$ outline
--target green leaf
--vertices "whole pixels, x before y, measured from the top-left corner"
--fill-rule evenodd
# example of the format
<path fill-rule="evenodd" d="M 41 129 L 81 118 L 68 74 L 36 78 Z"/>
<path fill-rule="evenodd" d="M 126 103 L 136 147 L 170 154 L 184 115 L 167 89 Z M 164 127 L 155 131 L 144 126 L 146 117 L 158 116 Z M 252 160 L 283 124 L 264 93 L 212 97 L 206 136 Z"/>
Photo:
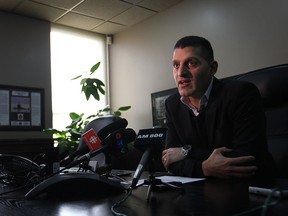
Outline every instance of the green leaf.
<path fill-rule="evenodd" d="M 105 90 L 100 86 L 98 86 L 98 88 L 99 92 L 103 95 L 105 95 Z"/>
<path fill-rule="evenodd" d="M 97 91 L 93 91 L 92 94 L 94 98 L 98 101 L 100 100 L 100 97 L 98 91 L 96 90 Z"/>
<path fill-rule="evenodd" d="M 80 115 L 74 112 L 70 112 L 72 113 L 69 113 L 70 118 L 73 120 L 80 118 L 84 115 L 82 114 Z"/>
<path fill-rule="evenodd" d="M 83 78 L 80 82 L 81 86 L 82 85 L 87 81 L 87 78 Z"/>
<path fill-rule="evenodd" d="M 77 127 L 77 124 L 82 121 L 82 118 L 80 117 L 78 118 L 73 120 L 72 123 L 71 123 L 69 128 L 73 129 L 73 128 Z"/>
<path fill-rule="evenodd" d="M 91 67 L 90 72 L 91 72 L 90 75 L 94 73 L 99 67 L 100 66 L 100 62 L 97 63 Z"/>
<path fill-rule="evenodd" d="M 120 111 L 116 111 L 115 110 L 114 115 L 119 116 L 121 116 L 121 112 Z"/>
<path fill-rule="evenodd" d="M 93 79 L 93 80 L 96 84 L 98 86 L 105 86 L 105 85 L 101 80 L 97 79 Z"/>
<path fill-rule="evenodd" d="M 130 109 L 132 107 L 130 106 L 124 106 L 117 109 L 121 111 L 126 111 Z"/>
<path fill-rule="evenodd" d="M 108 107 L 107 107 L 102 110 L 102 111 L 107 112 L 112 110 Z"/>
<path fill-rule="evenodd" d="M 83 76 L 81 75 L 80 75 L 76 76 L 76 77 L 71 79 L 71 80 L 75 80 Z"/>
<path fill-rule="evenodd" d="M 80 138 L 82 133 L 82 129 L 78 130 L 80 129 L 78 127 L 77 130 L 73 129 L 72 131 L 71 129 L 71 134 L 74 135 L 76 135 L 76 137 Z"/>
<path fill-rule="evenodd" d="M 89 115 L 86 119 L 86 120 L 89 119 L 97 117 L 96 116 L 94 113 L 93 115 Z"/>
<path fill-rule="evenodd" d="M 90 86 L 93 86 L 94 81 L 95 80 L 91 78 L 87 78 L 86 80 L 86 84 Z"/>
<path fill-rule="evenodd" d="M 86 97 L 87 102 L 88 101 L 90 97 L 91 94 L 89 88 L 90 90 L 90 86 L 86 86 L 84 92 L 84 93 Z"/>

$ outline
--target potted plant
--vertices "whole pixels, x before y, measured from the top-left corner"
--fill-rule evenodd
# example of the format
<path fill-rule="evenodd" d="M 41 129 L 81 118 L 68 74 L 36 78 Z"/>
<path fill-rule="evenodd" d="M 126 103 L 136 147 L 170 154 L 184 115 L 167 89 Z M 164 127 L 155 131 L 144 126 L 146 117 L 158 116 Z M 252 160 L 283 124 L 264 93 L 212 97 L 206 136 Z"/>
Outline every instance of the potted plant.
<path fill-rule="evenodd" d="M 97 110 L 96 113 L 85 117 L 84 113 L 78 114 L 74 112 L 69 113 L 70 119 L 71 119 L 71 123 L 61 130 L 56 129 L 52 128 L 45 129 L 46 132 L 53 135 L 55 143 L 59 149 L 60 157 L 70 154 L 77 149 L 84 127 L 93 119 L 105 115 L 112 114 L 117 116 L 121 116 L 122 112 L 129 110 L 132 106 L 123 106 L 114 111 L 109 107 L 102 109 Z M 73 81 L 82 77 L 80 84 L 82 87 L 81 91 L 85 94 L 87 102 L 91 97 L 98 101 L 100 100 L 100 94 L 105 95 L 105 84 L 100 80 L 92 76 L 96 72 L 100 65 L 100 61 L 91 67 L 89 75 L 87 77 L 83 77 L 83 75 L 80 75 L 72 79 Z"/>

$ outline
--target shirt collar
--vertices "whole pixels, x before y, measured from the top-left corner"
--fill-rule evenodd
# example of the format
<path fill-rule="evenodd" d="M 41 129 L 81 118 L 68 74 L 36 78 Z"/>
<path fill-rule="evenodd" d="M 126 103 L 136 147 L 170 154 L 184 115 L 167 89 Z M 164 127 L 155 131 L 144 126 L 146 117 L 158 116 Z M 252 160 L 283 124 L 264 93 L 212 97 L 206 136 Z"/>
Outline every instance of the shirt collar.
<path fill-rule="evenodd" d="M 208 87 L 206 91 L 200 100 L 200 106 L 199 110 L 195 107 L 193 105 L 189 104 L 189 100 L 188 97 L 183 97 L 183 95 L 180 99 L 182 103 L 183 103 L 191 109 L 192 109 L 192 111 L 196 114 L 194 115 L 198 115 L 200 110 L 202 110 L 205 106 L 206 108 L 207 103 L 208 103 L 212 88 L 214 78 L 213 76 Z"/>

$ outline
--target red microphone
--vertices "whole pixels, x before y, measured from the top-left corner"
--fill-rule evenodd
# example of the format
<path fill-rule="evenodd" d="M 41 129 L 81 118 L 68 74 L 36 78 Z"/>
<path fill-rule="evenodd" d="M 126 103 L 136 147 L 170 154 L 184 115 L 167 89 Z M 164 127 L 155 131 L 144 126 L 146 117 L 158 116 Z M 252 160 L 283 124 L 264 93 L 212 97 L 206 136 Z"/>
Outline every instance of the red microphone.
<path fill-rule="evenodd" d="M 102 147 L 100 138 L 98 136 L 95 131 L 94 131 L 92 127 L 91 129 L 84 133 L 82 136 L 85 141 L 86 145 L 89 147 L 90 151 L 90 152 L 98 149 Z"/>
<path fill-rule="evenodd" d="M 103 152 L 107 146 L 107 145 L 103 147 L 100 139 L 92 127 L 91 129 L 84 133 L 83 134 L 82 136 L 85 141 L 86 145 L 89 147 L 90 151 L 90 152 L 87 153 L 73 161 L 65 167 L 66 169 L 77 165 L 85 161 L 89 161 L 90 159 L 91 158 Z"/>

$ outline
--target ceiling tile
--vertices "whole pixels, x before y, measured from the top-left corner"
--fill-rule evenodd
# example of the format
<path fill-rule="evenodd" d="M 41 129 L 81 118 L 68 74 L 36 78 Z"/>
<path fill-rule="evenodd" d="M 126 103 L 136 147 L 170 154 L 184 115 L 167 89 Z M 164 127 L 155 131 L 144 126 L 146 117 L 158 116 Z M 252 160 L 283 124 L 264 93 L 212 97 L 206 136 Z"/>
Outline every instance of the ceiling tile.
<path fill-rule="evenodd" d="M 133 25 L 141 21 L 146 19 L 151 16 L 156 14 L 156 12 L 135 6 L 127 10 L 119 15 L 111 19 L 110 21 L 122 24 L 129 26 Z"/>
<path fill-rule="evenodd" d="M 48 21 L 55 23 L 104 34 L 112 34 L 120 32 L 137 23 L 141 22 L 155 14 L 179 3 L 184 0 L 0 0 L 0 10 L 18 14 Z"/>
<path fill-rule="evenodd" d="M 122 1 L 128 2 L 134 5 L 136 5 L 142 1 L 144 0 L 119 0 Z"/>
<path fill-rule="evenodd" d="M 81 4 L 74 9 L 72 10 L 76 12 L 77 12 L 94 17 L 107 20 L 122 12 L 126 10 L 133 5 L 130 5 L 132 4 L 121 2 L 123 1 L 115 0 L 87 0 Z"/>
<path fill-rule="evenodd" d="M 144 0 L 137 4 L 137 5 L 153 10 L 157 11 L 159 12 L 164 10 L 184 0 Z"/>
<path fill-rule="evenodd" d="M 58 7 L 66 9 L 70 9 L 76 5 L 77 4 L 83 1 L 84 0 L 32 0 L 32 1 L 40 3 L 47 5 L 53 6 L 54 7 Z"/>
<path fill-rule="evenodd" d="M 94 32 L 105 34 L 114 34 L 123 30 L 127 28 L 128 27 L 119 24 L 108 22 L 106 22 L 101 25 L 96 27 L 97 28 L 92 29 L 93 33 Z"/>
<path fill-rule="evenodd" d="M 82 15 L 70 12 L 57 21 L 56 23 L 74 27 L 77 28 L 88 30 L 90 30 L 94 28 L 95 26 L 101 24 L 99 23 L 103 23 L 103 20 L 100 20 L 95 18 L 89 17 Z"/>
<path fill-rule="evenodd" d="M 33 3 L 29 1 L 26 1 L 18 7 L 15 12 L 21 14 L 25 15 L 42 19 L 53 22 L 55 20 L 62 14 L 66 11 L 59 9 L 51 7 L 36 3 Z"/>

